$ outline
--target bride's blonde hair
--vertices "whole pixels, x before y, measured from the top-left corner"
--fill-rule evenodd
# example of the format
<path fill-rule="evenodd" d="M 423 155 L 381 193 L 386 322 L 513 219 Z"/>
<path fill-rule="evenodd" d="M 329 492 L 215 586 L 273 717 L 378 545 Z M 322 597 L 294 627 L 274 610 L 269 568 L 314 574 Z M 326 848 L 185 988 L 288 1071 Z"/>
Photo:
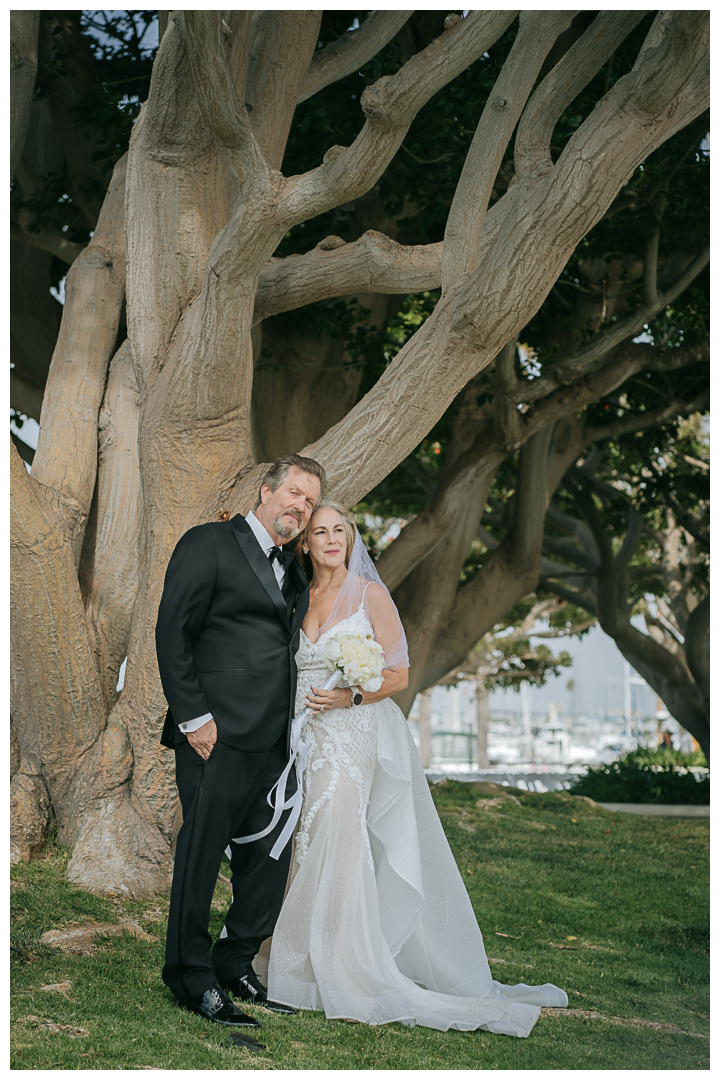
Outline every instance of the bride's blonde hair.
<path fill-rule="evenodd" d="M 314 508 L 312 517 L 299 537 L 295 547 L 295 552 L 299 562 L 309 580 L 312 575 L 312 564 L 311 560 L 304 550 L 308 531 L 311 527 L 312 519 L 318 510 L 326 508 L 332 509 L 340 515 L 345 523 L 346 539 L 346 550 L 344 560 L 346 568 L 348 567 L 351 553 L 355 542 L 357 527 L 354 516 L 351 511 L 337 502 L 327 499 L 323 499 Z"/>

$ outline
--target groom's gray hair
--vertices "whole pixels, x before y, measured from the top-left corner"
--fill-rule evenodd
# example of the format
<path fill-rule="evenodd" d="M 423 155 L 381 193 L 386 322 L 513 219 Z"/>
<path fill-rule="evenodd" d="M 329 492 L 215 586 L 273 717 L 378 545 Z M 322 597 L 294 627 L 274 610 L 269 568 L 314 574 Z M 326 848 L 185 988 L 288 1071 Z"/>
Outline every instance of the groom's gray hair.
<path fill-rule="evenodd" d="M 319 498 L 322 499 L 324 486 L 326 481 L 326 472 L 322 465 L 314 459 L 296 454 L 290 454 L 277 459 L 262 479 L 254 509 L 258 508 L 262 503 L 261 492 L 262 486 L 267 485 L 273 493 L 287 478 L 290 469 L 294 468 L 305 473 L 315 476 L 319 479 L 321 488 Z"/>

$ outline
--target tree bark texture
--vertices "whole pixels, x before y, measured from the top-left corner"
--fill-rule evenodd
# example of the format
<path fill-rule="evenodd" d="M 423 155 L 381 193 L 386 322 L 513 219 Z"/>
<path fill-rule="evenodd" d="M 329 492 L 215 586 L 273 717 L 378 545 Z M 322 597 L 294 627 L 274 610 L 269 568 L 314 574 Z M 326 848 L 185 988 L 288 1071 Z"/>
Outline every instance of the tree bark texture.
<path fill-rule="evenodd" d="M 23 149 L 29 120 L 37 72 L 37 52 L 40 11 L 16 10 L 10 12 L 10 58 L 11 80 L 10 122 L 11 136 L 10 161 L 10 182 L 13 182 Z"/>
<path fill-rule="evenodd" d="M 479 769 L 489 767 L 490 763 L 487 750 L 488 744 L 488 734 L 490 714 L 489 709 L 489 693 L 482 678 L 476 678 L 476 713 L 477 735 L 477 761 Z"/>
<path fill-rule="evenodd" d="M 487 210 L 496 171 L 548 54 L 573 13 L 521 12 L 515 46 L 485 107 L 452 205 L 444 244 L 409 250 L 373 232 L 348 245 L 323 244 L 300 258 L 272 259 L 288 228 L 371 191 L 398 150 L 419 109 L 442 87 L 492 47 L 519 13 L 486 11 L 446 21 L 447 29 L 394 73 L 381 78 L 361 95 L 362 126 L 350 147 L 332 147 L 317 167 L 297 177 L 281 175 L 284 146 L 298 101 L 354 67 L 398 29 L 407 13 L 374 13 L 357 35 L 317 59 L 318 12 L 216 12 L 170 11 L 155 62 L 149 95 L 134 128 L 127 158 L 118 163 L 91 242 L 74 263 L 42 408 L 40 439 L 31 477 L 13 449 L 13 729 L 17 737 L 13 836 L 19 858 L 38 850 L 51 812 L 73 853 L 68 874 L 84 887 L 142 893 L 167 890 L 179 817 L 170 758 L 157 743 L 166 707 L 155 662 L 154 628 L 165 568 L 177 539 L 192 525 L 251 508 L 266 466 L 252 455 L 253 326 L 272 314 L 323 298 L 444 287 L 435 310 L 366 395 L 320 435 L 310 430 L 304 451 L 325 464 L 332 496 L 352 506 L 409 454 L 463 389 L 522 329 L 539 308 L 578 242 L 598 222 L 642 160 L 707 107 L 706 13 L 676 11 L 656 29 L 657 42 L 603 98 L 552 166 L 522 168 L 507 194 Z M 557 418 L 578 408 L 576 399 L 527 422 L 520 458 L 516 516 L 506 541 L 486 560 L 498 568 L 455 593 L 459 573 L 479 524 L 490 483 L 505 452 L 486 431 L 465 439 L 454 464 L 457 475 L 473 475 L 469 497 L 450 482 L 432 503 L 429 545 L 420 526 L 407 530 L 408 559 L 393 566 L 395 543 L 380 565 L 401 601 L 409 632 L 414 694 L 465 656 L 482 608 L 502 614 L 508 607 L 508 580 L 522 596 L 537 580 L 536 532 L 546 510 L 551 438 Z M 591 78 L 592 62 L 581 52 L 587 70 L 569 80 L 550 73 L 539 83 L 545 140 L 560 102 Z M 116 352 L 120 311 L 126 296 L 128 341 Z M 116 670 L 127 654 L 125 688 L 115 701 Z M 595 30 L 598 56 L 611 45 Z M 524 161 L 538 154 L 528 140 Z M 257 447 L 275 453 L 281 442 Z"/>
<path fill-rule="evenodd" d="M 116 343 L 120 313 L 125 293 L 125 248 L 123 234 L 123 207 L 126 159 L 122 158 L 118 163 L 91 242 L 74 264 L 67 278 L 66 298 L 60 330 L 45 390 L 37 450 L 33 464 L 34 476 L 41 484 L 62 492 L 77 501 L 80 511 L 73 539 L 73 549 L 77 563 L 96 480 L 98 444 L 98 415 L 105 387 L 108 365 Z M 57 446 L 63 446 L 63 453 L 57 453 Z"/>
<path fill-rule="evenodd" d="M 102 408 L 99 413 L 98 474 L 96 492 L 83 547 L 79 574 L 91 643 L 107 713 L 115 702 L 119 671 L 127 652 L 133 609 L 141 578 L 145 547 L 143 504 L 137 441 L 139 406 L 139 396 L 127 338 L 111 362 Z"/>

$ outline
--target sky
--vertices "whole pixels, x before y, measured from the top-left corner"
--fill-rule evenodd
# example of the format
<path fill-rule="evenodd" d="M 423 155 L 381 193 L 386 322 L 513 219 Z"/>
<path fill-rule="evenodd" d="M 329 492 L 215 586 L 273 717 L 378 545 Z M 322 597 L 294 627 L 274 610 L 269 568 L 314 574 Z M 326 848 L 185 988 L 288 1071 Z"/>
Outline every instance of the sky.
<path fill-rule="evenodd" d="M 624 706 L 624 658 L 611 638 L 595 625 L 582 639 L 568 638 L 541 641 L 556 655 L 563 650 L 571 654 L 573 661 L 572 667 L 561 669 L 559 676 L 549 678 L 545 687 L 530 689 L 530 707 L 532 712 L 546 713 L 551 702 L 562 707 L 565 714 L 594 716 L 613 710 L 622 710 Z M 632 702 L 638 717 L 653 716 L 657 708 L 657 695 L 649 687 L 631 684 Z M 512 690 L 496 690 L 490 694 L 490 713 L 521 712 L 520 694 Z M 573 692 L 567 689 L 567 683 L 572 680 L 575 684 Z M 643 620 L 638 619 L 639 628 L 644 629 Z M 632 668 L 630 673 L 637 677 Z"/>

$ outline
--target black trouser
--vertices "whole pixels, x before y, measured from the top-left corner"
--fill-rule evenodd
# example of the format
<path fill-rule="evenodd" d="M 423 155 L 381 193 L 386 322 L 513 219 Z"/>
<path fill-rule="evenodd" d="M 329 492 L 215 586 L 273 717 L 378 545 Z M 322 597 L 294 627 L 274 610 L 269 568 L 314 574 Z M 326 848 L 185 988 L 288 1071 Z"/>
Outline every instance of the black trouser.
<path fill-rule="evenodd" d="M 272 812 L 266 797 L 287 763 L 287 738 L 285 733 L 271 750 L 251 753 L 217 742 L 206 762 L 187 742 L 176 746 L 176 779 L 183 811 L 183 823 L 177 841 L 169 915 L 163 981 L 183 1003 L 203 994 L 214 981 L 237 977 L 251 970 L 251 963 L 263 940 L 273 933 L 283 900 L 292 846 L 290 842 L 277 861 L 268 855 L 287 817 L 286 813 L 269 836 L 246 845 L 231 844 L 231 837 L 256 833 L 269 824 Z M 231 861 L 233 900 L 226 917 L 227 936 L 217 941 L 211 953 L 211 939 L 208 929 L 210 907 L 224 851 L 230 842 L 232 851 Z M 286 796 L 296 789 L 295 771 L 291 770 Z"/>

